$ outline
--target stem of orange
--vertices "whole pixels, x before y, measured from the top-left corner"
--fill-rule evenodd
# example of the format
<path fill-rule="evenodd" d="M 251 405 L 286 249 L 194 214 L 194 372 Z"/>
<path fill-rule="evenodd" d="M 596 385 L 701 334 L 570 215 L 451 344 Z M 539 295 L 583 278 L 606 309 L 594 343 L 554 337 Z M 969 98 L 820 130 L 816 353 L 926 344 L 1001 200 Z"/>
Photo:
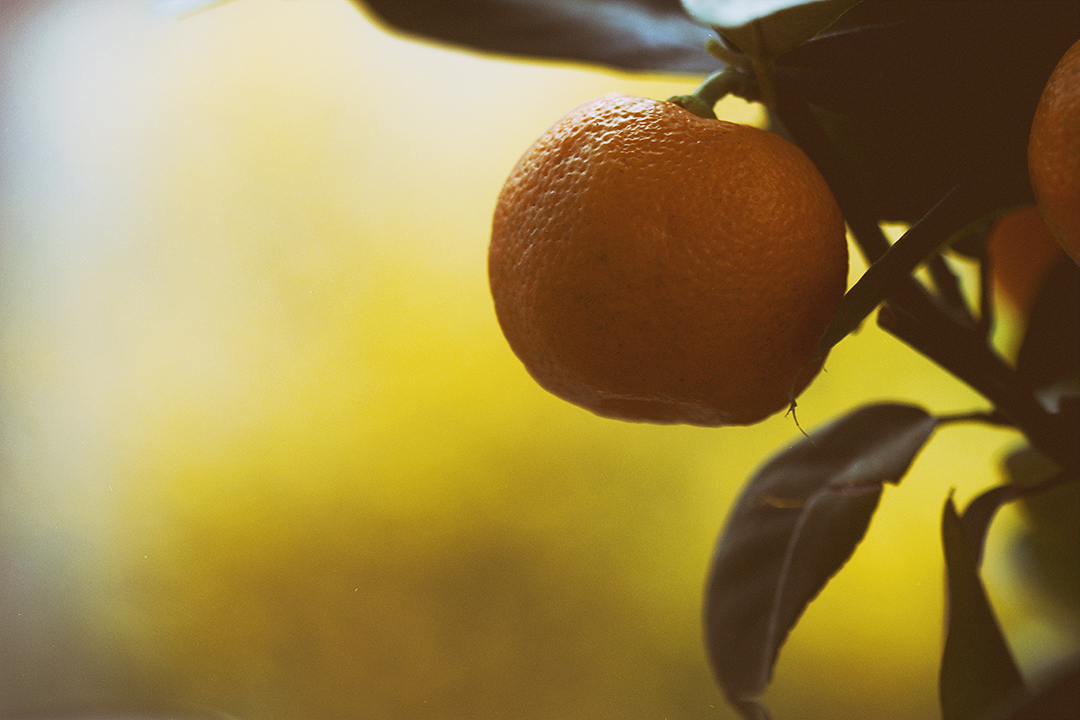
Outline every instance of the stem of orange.
<path fill-rule="evenodd" d="M 679 95 L 668 98 L 668 102 L 672 102 L 700 117 L 711 119 L 717 119 L 713 109 L 719 100 L 730 94 L 752 101 L 756 98 L 756 83 L 753 76 L 731 67 L 710 74 L 690 95 Z"/>

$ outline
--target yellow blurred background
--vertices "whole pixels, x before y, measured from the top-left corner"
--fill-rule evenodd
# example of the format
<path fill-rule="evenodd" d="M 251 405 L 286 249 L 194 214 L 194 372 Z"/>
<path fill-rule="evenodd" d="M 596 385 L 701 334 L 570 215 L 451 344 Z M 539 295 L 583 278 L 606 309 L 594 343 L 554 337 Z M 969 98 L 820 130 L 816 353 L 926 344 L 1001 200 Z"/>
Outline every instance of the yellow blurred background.
<path fill-rule="evenodd" d="M 660 98 L 693 89 L 697 78 L 646 77 L 472 55 L 394 37 L 345 0 L 238 0 L 183 19 L 157 16 L 136 0 L 2 2 L 0 126 L 0 717 L 79 717 L 91 712 L 156 711 L 257 720 L 376 718 L 732 719 L 709 674 L 699 630 L 701 592 L 712 544 L 742 483 L 764 458 L 800 435 L 789 417 L 778 416 L 751 428 L 654 427 L 603 420 L 549 396 L 531 381 L 499 335 L 486 287 L 485 252 L 493 200 L 517 156 L 553 121 L 582 101 L 612 91 Z M 995 463 L 1018 438 L 1008 431 L 960 426 L 941 431 L 899 488 L 889 487 L 865 542 L 792 633 L 767 698 L 778 718 L 934 718 L 943 606 L 938 522 L 950 488 L 961 503 L 999 479 Z M 802 425 L 811 428 L 863 402 L 900 399 L 943 413 L 983 408 L 977 395 L 871 325 L 840 345 L 799 406 Z M 1020 660 L 1031 667 L 1069 640 L 1032 612 L 1043 607 L 1018 587 L 1001 556 L 1020 520 L 1007 510 L 995 526 L 985 573 Z M 727 119 L 761 124 L 760 108 L 729 99 L 718 110 Z"/>

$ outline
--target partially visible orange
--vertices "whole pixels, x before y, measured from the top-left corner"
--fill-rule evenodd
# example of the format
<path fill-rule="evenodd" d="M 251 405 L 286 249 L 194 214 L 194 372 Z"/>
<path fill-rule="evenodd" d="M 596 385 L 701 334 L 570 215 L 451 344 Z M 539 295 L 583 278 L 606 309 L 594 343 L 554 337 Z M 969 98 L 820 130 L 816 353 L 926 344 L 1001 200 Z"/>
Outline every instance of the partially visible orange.
<path fill-rule="evenodd" d="M 1043 91 L 1034 116 L 1030 134 L 1028 153 L 1029 174 L 1038 204 L 1051 231 L 1068 255 L 1080 265 L 1080 40 L 1069 48 L 1054 69 Z"/>
<path fill-rule="evenodd" d="M 489 256 L 490 283 L 499 323 L 512 349 L 539 384 L 556 395 L 603 416 L 627 420 L 712 426 L 754 423 L 788 406 L 790 390 L 801 391 L 818 372 L 817 343 L 845 290 L 847 253 L 843 218 L 823 177 L 800 149 L 772 132 L 697 116 L 671 103 L 611 94 L 582 105 L 557 122 L 520 159 L 503 187 L 495 210 Z"/>
<path fill-rule="evenodd" d="M 1033 205 L 1007 213 L 996 221 L 987 240 L 987 251 L 995 291 L 1024 317 L 1028 315 L 1047 276 L 1063 253 L 1047 226 L 1038 207 Z"/>

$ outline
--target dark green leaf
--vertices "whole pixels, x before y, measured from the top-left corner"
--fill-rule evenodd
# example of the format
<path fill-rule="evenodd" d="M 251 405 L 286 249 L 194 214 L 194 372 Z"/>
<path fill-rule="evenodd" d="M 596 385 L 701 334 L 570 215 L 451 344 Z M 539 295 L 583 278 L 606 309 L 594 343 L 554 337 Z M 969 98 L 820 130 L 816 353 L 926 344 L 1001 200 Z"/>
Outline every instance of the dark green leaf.
<path fill-rule="evenodd" d="M 835 145 L 851 166 L 878 219 L 913 222 L 952 187 L 966 178 L 992 177 L 1012 203 L 1032 202 L 1026 167 L 1026 149 L 1032 115 L 1047 77 L 1065 50 L 1076 41 L 1080 18 L 1080 3 L 1033 0 L 876 0 L 856 5 L 829 30 L 777 59 L 774 75 L 778 99 L 811 104 Z"/>
<path fill-rule="evenodd" d="M 1030 448 L 1023 448 L 1007 457 L 1006 466 L 1012 482 L 984 492 L 969 504 L 959 521 L 966 543 L 959 544 L 949 513 L 956 514 L 949 501 L 943 525 L 949 583 L 950 610 L 946 646 L 941 668 L 941 696 L 945 720 L 956 718 L 998 718 L 1005 719 L 1065 717 L 1059 714 L 1037 714 L 1057 701 L 1052 693 L 1028 707 L 1028 692 L 1013 661 L 977 574 L 989 525 L 998 508 L 1004 503 L 1023 498 L 1029 507 L 1050 508 L 1050 516 L 1064 521 L 1052 526 L 1058 530 L 1065 528 L 1064 534 L 1053 537 L 1049 548 L 1043 547 L 1042 559 L 1055 558 L 1065 562 L 1053 564 L 1056 582 L 1071 576 L 1074 585 L 1077 579 L 1077 558 L 1080 551 L 1080 525 L 1077 512 L 1080 489 L 1061 468 Z M 1039 539 L 1047 540 L 1045 526 Z"/>
<path fill-rule="evenodd" d="M 802 35 L 802 41 L 809 39 L 834 22 L 845 11 L 861 0 L 681 0 L 687 12 L 701 23 L 722 28 L 737 28 L 759 20 L 775 26 L 775 32 L 779 35 Z"/>
<path fill-rule="evenodd" d="M 726 43 L 719 43 L 729 51 L 720 55 L 744 71 L 752 71 L 756 79 L 758 97 L 770 108 L 776 105 L 773 69 L 776 58 L 806 42 L 833 23 L 860 0 L 683 0 L 683 4 L 691 15 L 703 23 L 714 26 Z"/>
<path fill-rule="evenodd" d="M 747 718 L 766 717 L 764 709 L 752 701 L 767 687 L 779 649 L 804 609 L 850 556 L 865 534 L 885 482 L 898 483 L 937 425 L 935 419 L 920 408 L 895 403 L 865 406 L 800 440 L 765 464 L 751 479 L 731 513 L 713 559 L 705 599 L 705 627 L 708 649 L 717 678 L 727 695 Z"/>
<path fill-rule="evenodd" d="M 514 56 L 593 63 L 622 70 L 704 74 L 718 69 L 720 63 L 705 51 L 705 41 L 716 38 L 707 28 L 692 21 L 677 0 L 440 0 L 352 0 L 353 3 L 396 31 L 428 41 L 449 44 L 463 49 Z M 150 7 L 154 13 L 182 17 L 222 4 L 229 0 L 151 0 Z"/>
<path fill-rule="evenodd" d="M 1013 548 L 1013 558 L 1026 580 L 1043 592 L 1076 621 L 1080 621 L 1080 483 L 1073 474 L 1071 483 L 1067 475 L 1064 484 L 1049 491 L 1025 497 L 1019 506 L 1025 520 L 1025 526 Z M 1005 472 L 1013 484 L 1022 488 L 1038 487 L 1052 481 L 1062 473 L 1061 468 L 1036 450 L 1025 446 L 1009 454 L 1005 461 Z"/>
<path fill-rule="evenodd" d="M 1030 693 L 1026 688 L 1020 688 L 979 720 L 1080 720 L 1080 653 L 1065 658 L 1043 673 L 1043 678 L 1033 682 L 1033 689 Z"/>
<path fill-rule="evenodd" d="M 704 24 L 718 28 L 726 39 L 734 43 L 738 49 L 758 63 L 769 63 L 812 38 L 835 22 L 835 20 L 861 0 L 725 0 L 682 0 L 689 14 Z"/>
<path fill-rule="evenodd" d="M 402 33 L 467 49 L 513 56 L 592 63 L 630 71 L 661 71 L 681 73 L 704 74 L 720 68 L 720 63 L 704 50 L 706 41 L 714 35 L 709 29 L 692 21 L 677 0 L 447 0 L 440 2 L 425 0 L 353 0 L 358 6 L 367 8 L 381 22 Z"/>
<path fill-rule="evenodd" d="M 1017 367 L 1033 390 L 1044 392 L 1046 402 L 1056 406 L 1062 394 L 1070 393 L 1074 395 L 1080 392 L 1080 267 L 1068 258 L 1063 256 L 1046 279 L 1029 316 L 1023 342 L 1017 358 Z"/>
<path fill-rule="evenodd" d="M 1035 693 L 1029 694 L 1025 692 L 1012 699 L 1000 713 L 992 715 L 984 720 L 1080 720 L 1080 654 L 1074 654 L 1061 662 L 1048 673 L 1049 677 Z"/>
<path fill-rule="evenodd" d="M 990 524 L 1001 505 L 1020 499 L 1026 499 L 1029 503 L 1037 501 L 1049 491 L 1067 483 L 1069 475 L 1034 449 L 1025 448 L 1009 456 L 1006 463 L 1008 469 L 1022 464 L 1028 470 L 1038 466 L 1053 468 L 1044 475 L 1040 470 L 1039 477 L 1028 482 L 1018 481 L 1020 476 L 1014 471 L 1012 475 L 1013 482 L 992 488 L 977 496 L 965 510 L 961 519 L 970 543 L 977 567 L 981 562 L 983 549 Z M 1066 515 L 1076 531 L 1080 531 L 1076 515 Z M 1073 548 L 1080 554 L 1080 542 Z M 1039 459 L 1033 462 L 1032 455 Z M 1080 534 L 1075 539 L 1080 541 Z"/>
<path fill-rule="evenodd" d="M 1001 631 L 978 574 L 978 563 L 976 549 L 950 497 L 945 504 L 942 522 L 942 534 L 946 561 L 948 604 L 945 645 L 940 672 L 939 687 L 943 720 L 980 720 L 1013 700 L 1023 689 L 1023 680 Z"/>
<path fill-rule="evenodd" d="M 1016 362 L 1017 368 L 1026 389 L 1037 397 L 1042 406 L 1055 415 L 1053 425 L 1047 425 L 1043 430 L 1054 433 L 1058 451 L 1053 453 L 1054 459 L 1072 474 L 1080 474 L 1080 390 L 1080 268 L 1068 258 L 1062 258 L 1049 274 L 1029 315 L 1024 338 Z"/>

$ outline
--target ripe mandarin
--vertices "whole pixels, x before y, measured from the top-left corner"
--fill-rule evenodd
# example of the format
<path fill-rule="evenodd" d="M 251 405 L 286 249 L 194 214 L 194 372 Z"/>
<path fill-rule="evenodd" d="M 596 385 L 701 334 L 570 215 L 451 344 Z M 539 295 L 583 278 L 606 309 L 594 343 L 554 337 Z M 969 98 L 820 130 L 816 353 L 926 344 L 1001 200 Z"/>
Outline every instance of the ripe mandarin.
<path fill-rule="evenodd" d="M 1024 318 L 1029 314 L 1044 282 L 1057 261 L 1064 258 L 1062 250 L 1047 227 L 1038 208 L 1032 205 L 1011 211 L 998 219 L 987 239 L 987 251 L 989 258 L 993 284 L 999 295 Z"/>
<path fill-rule="evenodd" d="M 1080 264 L 1080 40 L 1069 48 L 1058 63 L 1047 82 L 1035 112 L 1029 138 L 1028 155 L 1029 175 L 1037 202 L 1049 228 L 1062 247 L 1073 260 Z"/>
<path fill-rule="evenodd" d="M 611 94 L 579 106 L 554 125 L 518 161 L 498 197 L 489 252 L 489 277 L 498 321 L 512 349 L 539 384 L 559 397 L 604 416 L 627 420 L 711 426 L 754 423 L 788 406 L 790 390 L 801 391 L 821 368 L 814 360 L 818 341 L 845 289 L 847 253 L 843 218 L 825 181 L 802 151 L 771 131 L 698 117 L 672 103 Z"/>

